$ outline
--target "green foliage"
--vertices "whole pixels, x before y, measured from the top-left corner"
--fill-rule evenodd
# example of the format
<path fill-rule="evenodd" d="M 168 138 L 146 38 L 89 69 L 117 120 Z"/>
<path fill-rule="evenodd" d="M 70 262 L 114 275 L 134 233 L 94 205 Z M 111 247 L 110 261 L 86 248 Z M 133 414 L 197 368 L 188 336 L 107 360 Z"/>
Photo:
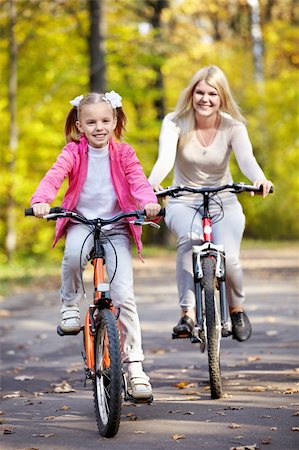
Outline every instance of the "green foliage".
<path fill-rule="evenodd" d="M 153 3 L 146 0 L 109 2 L 103 0 L 106 40 L 107 88 L 117 90 L 123 97 L 125 111 L 128 117 L 126 140 L 133 145 L 148 176 L 157 156 L 159 130 L 161 122 L 157 115 L 156 103 L 163 97 L 166 113 L 174 107 L 180 92 L 195 71 L 205 64 L 218 64 L 226 72 L 233 91 L 248 121 L 248 129 L 256 157 L 267 175 L 275 183 L 275 194 L 267 200 L 245 196 L 241 198 L 247 218 L 247 235 L 265 238 L 295 239 L 299 236 L 298 213 L 299 181 L 296 166 L 298 159 L 298 83 L 299 47 L 297 27 L 298 10 L 290 0 L 272 2 L 271 18 L 267 18 L 265 1 L 261 1 L 261 11 L 264 47 L 264 82 L 259 84 L 255 81 L 251 38 L 249 30 L 250 14 L 248 3 L 235 0 L 190 1 L 186 0 L 165 2 L 159 29 L 152 27 L 154 14 Z M 9 42 L 11 31 L 9 21 L 10 2 L 4 0 L 0 16 L 0 110 L 3 128 L 0 158 L 0 261 L 5 261 L 4 243 L 7 230 L 6 210 L 9 194 L 12 193 L 15 203 L 17 231 L 17 256 L 22 257 L 30 254 L 41 255 L 49 251 L 54 232 L 52 224 L 23 217 L 23 209 L 29 205 L 30 198 L 41 178 L 55 160 L 64 143 L 64 122 L 70 107 L 69 100 L 89 90 L 88 23 L 88 9 L 86 0 L 44 1 L 16 1 L 17 21 L 14 31 L 18 46 L 18 81 L 17 104 L 18 142 L 13 172 L 10 165 L 14 158 L 10 144 L 9 134 L 10 120 L 8 86 L 9 76 Z M 236 181 L 245 180 L 232 160 L 232 170 Z M 157 88 L 157 71 L 163 72 L 164 89 Z M 55 203 L 60 203 L 65 185 Z M 171 174 L 164 184 L 171 184 Z"/>

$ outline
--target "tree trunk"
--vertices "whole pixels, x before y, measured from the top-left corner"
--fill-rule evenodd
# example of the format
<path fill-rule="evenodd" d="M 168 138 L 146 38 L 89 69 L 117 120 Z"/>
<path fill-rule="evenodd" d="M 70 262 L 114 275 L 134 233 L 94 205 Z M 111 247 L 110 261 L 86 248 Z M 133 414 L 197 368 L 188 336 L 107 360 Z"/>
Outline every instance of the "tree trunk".
<path fill-rule="evenodd" d="M 15 34 L 15 28 L 17 17 L 16 5 L 15 0 L 10 0 L 10 4 L 9 13 L 10 17 L 9 36 L 9 115 L 10 119 L 9 142 L 9 153 L 10 155 L 8 165 L 9 181 L 10 185 L 8 187 L 7 195 L 6 218 L 6 233 L 5 240 L 6 252 L 8 260 L 10 261 L 16 248 L 16 218 L 14 192 L 14 179 L 18 141 L 17 118 L 16 119 L 17 109 L 16 101 L 17 89 L 17 61 L 18 51 Z"/>
<path fill-rule="evenodd" d="M 88 0 L 89 6 L 90 27 L 89 42 L 90 64 L 90 92 L 105 92 L 106 88 L 106 72 L 105 57 L 104 42 L 103 19 L 103 0 Z"/>
<path fill-rule="evenodd" d="M 262 82 L 264 79 L 263 56 L 264 51 L 263 44 L 261 24 L 260 17 L 260 6 L 258 0 L 247 0 L 249 5 L 251 9 L 251 34 L 253 45 L 253 54 L 255 70 L 255 78 L 258 82 Z"/>

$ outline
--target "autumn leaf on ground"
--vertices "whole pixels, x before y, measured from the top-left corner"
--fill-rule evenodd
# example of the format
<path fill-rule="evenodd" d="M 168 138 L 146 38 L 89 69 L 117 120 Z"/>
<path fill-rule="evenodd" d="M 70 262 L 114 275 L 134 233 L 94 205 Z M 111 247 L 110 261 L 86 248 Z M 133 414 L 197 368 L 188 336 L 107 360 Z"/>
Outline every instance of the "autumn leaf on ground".
<path fill-rule="evenodd" d="M 43 420 L 53 420 L 57 418 L 56 416 L 47 416 L 46 418 L 45 416 Z"/>
<path fill-rule="evenodd" d="M 14 430 L 12 428 L 4 427 L 0 429 L 0 435 L 11 434 L 15 433 L 14 432 Z"/>
<path fill-rule="evenodd" d="M 177 387 L 180 389 L 184 389 L 194 387 L 196 387 L 196 384 L 195 383 L 191 383 L 186 381 L 182 381 L 178 383 L 174 386 Z"/>
<path fill-rule="evenodd" d="M 44 437 L 46 438 L 55 436 L 55 434 L 53 433 L 47 433 L 49 434 L 44 433 L 40 433 L 38 434 L 34 434 L 31 436 L 36 437 Z"/>
<path fill-rule="evenodd" d="M 261 360 L 261 357 L 259 356 L 248 356 L 250 357 L 246 358 L 246 361 L 249 362 L 253 362 Z"/>
<path fill-rule="evenodd" d="M 58 384 L 51 384 L 51 387 L 53 387 L 53 392 L 59 393 L 63 393 L 76 392 L 76 390 L 66 381 L 64 381 Z"/>
<path fill-rule="evenodd" d="M 173 436 L 172 434 L 172 439 L 175 440 L 185 439 L 187 437 L 184 435 L 178 434 L 174 434 Z"/>
<path fill-rule="evenodd" d="M 299 391 L 297 388 L 290 388 L 292 387 L 288 388 L 285 391 L 281 392 L 285 395 L 294 394 L 294 393 L 298 393 Z"/>
<path fill-rule="evenodd" d="M 20 391 L 14 391 L 13 393 L 4 395 L 2 398 L 3 399 L 17 398 L 22 396 Z"/>
<path fill-rule="evenodd" d="M 34 379 L 34 376 L 22 375 L 14 377 L 15 380 L 20 381 L 30 380 Z"/>
<path fill-rule="evenodd" d="M 230 450 L 258 450 L 260 447 L 257 446 L 257 444 L 253 444 L 251 445 L 247 445 L 243 446 L 235 447 L 230 448 Z"/>
<path fill-rule="evenodd" d="M 252 387 L 247 387 L 246 390 L 250 392 L 262 392 L 266 391 L 266 388 L 263 386 L 250 386 Z"/>
<path fill-rule="evenodd" d="M 242 426 L 240 425 L 235 423 L 231 423 L 228 427 L 232 429 L 240 428 Z"/>
<path fill-rule="evenodd" d="M 68 411 L 70 408 L 70 406 L 62 406 L 61 408 L 54 410 L 57 411 Z"/>

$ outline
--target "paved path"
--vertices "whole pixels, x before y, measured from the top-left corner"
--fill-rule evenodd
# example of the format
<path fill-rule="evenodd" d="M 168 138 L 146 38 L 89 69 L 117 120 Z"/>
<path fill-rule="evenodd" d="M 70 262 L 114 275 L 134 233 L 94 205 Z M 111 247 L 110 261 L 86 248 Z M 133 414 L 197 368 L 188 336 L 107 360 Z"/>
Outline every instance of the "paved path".
<path fill-rule="evenodd" d="M 1 450 L 37 449 L 42 450 L 85 450 L 99 448 L 103 450 L 139 449 L 164 450 L 178 448 L 187 450 L 198 449 L 225 450 L 240 448 L 279 450 L 291 450 L 299 447 L 298 279 L 298 252 L 295 248 L 291 253 L 282 251 L 243 251 L 243 261 L 247 299 L 247 311 L 251 318 L 254 332 L 251 340 L 242 344 L 227 338 L 222 341 L 222 371 L 225 396 L 220 400 L 210 400 L 208 386 L 207 355 L 200 353 L 196 345 L 184 340 L 174 341 L 170 340 L 170 330 L 178 318 L 177 298 L 175 283 L 175 263 L 172 256 L 169 261 L 148 258 L 144 264 L 135 262 L 136 293 L 142 325 L 144 346 L 146 357 L 145 367 L 151 378 L 156 399 L 152 405 L 123 404 L 120 431 L 114 439 L 104 439 L 98 434 L 94 417 L 91 386 L 84 387 L 80 355 L 81 336 L 59 338 L 54 331 L 58 317 L 57 292 L 49 291 L 46 295 L 40 290 L 21 292 L 1 300 L 2 377 L 1 381 L 2 411 L 0 416 Z"/>

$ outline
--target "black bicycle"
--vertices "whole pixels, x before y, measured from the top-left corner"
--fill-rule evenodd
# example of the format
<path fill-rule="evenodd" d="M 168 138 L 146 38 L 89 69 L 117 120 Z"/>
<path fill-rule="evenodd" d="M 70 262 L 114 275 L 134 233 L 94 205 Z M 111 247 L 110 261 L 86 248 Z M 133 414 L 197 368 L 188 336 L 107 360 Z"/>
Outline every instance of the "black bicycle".
<path fill-rule="evenodd" d="M 196 323 L 191 336 L 188 332 L 184 335 L 173 333 L 173 339 L 182 338 L 190 338 L 192 343 L 199 343 L 203 353 L 207 344 L 211 399 L 219 399 L 222 395 L 222 387 L 220 361 L 220 343 L 221 337 L 227 337 L 232 334 L 231 327 L 228 319 L 229 315 L 226 294 L 226 279 L 225 254 L 223 245 L 213 243 L 212 229 L 213 225 L 210 212 L 210 203 L 212 198 L 215 202 L 215 198 L 219 192 L 228 191 L 238 194 L 244 192 L 254 192 L 262 195 L 262 187 L 260 188 L 242 183 L 235 183 L 214 187 L 175 186 L 156 192 L 157 197 L 178 197 L 187 193 L 203 194 L 203 212 L 202 216 L 203 238 L 200 245 L 193 245 L 193 269 L 196 304 Z M 217 202 L 220 210 L 220 214 L 224 214 L 219 197 Z"/>
<path fill-rule="evenodd" d="M 94 293 L 86 313 L 84 326 L 77 332 L 64 332 L 58 325 L 57 332 L 60 336 L 73 335 L 83 332 L 83 350 L 82 354 L 85 365 L 85 380 L 92 379 L 94 398 L 95 413 L 98 428 L 101 435 L 108 438 L 115 436 L 119 428 L 121 414 L 122 396 L 124 393 L 124 399 L 135 401 L 129 393 L 125 374 L 122 368 L 118 324 L 119 311 L 114 306 L 109 291 L 109 286 L 112 280 L 108 281 L 105 266 L 105 251 L 101 241 L 102 226 L 112 224 L 130 218 L 130 223 L 141 226 L 145 224 L 160 228 L 159 224 L 149 221 L 145 221 L 146 215 L 145 211 L 139 210 L 119 214 L 109 219 L 98 218 L 90 220 L 75 211 L 54 207 L 44 218 L 50 220 L 56 220 L 60 218 L 70 218 L 75 221 L 89 226 L 94 238 L 94 244 L 90 259 L 94 272 Z M 29 208 L 25 210 L 25 216 L 34 216 L 33 209 Z M 159 215 L 164 216 L 165 210 L 161 210 Z M 148 402 L 154 400 L 150 398 Z"/>

